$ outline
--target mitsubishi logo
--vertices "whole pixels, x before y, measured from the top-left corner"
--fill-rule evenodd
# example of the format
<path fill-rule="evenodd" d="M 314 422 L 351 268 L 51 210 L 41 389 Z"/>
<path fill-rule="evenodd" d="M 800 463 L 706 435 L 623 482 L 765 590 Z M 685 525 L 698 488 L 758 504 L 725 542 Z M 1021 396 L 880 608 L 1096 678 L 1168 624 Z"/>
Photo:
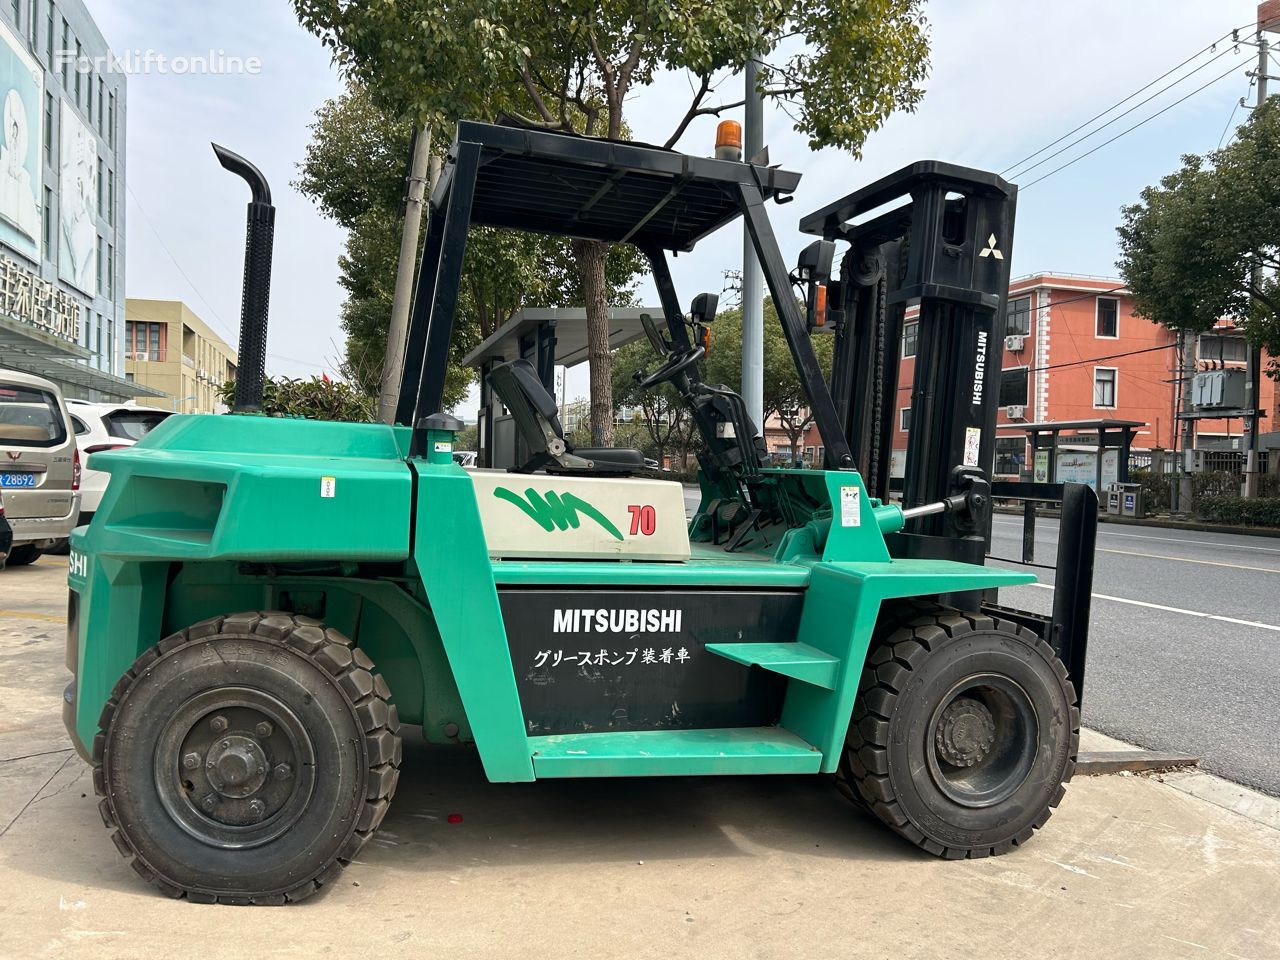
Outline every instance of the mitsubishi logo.
<path fill-rule="evenodd" d="M 993 232 L 989 237 L 987 246 L 981 250 L 979 256 L 983 258 L 991 256 L 998 260 L 1003 260 L 1003 254 L 997 247 L 997 239 Z"/>

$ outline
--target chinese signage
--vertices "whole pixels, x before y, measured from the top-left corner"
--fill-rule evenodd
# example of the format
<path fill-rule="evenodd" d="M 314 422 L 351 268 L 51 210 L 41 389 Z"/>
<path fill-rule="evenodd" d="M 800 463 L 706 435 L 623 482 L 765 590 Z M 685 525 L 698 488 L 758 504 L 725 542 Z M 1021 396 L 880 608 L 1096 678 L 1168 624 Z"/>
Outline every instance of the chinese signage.
<path fill-rule="evenodd" d="M 80 336 L 81 304 L 76 298 L 9 259 L 0 258 L 0 316 L 7 316 L 68 341 L 77 342 Z"/>

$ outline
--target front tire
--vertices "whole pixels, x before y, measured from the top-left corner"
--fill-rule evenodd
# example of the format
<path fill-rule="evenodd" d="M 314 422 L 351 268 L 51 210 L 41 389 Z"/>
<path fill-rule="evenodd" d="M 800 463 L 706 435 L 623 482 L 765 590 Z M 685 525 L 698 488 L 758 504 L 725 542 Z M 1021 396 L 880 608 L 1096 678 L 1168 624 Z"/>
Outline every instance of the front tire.
<path fill-rule="evenodd" d="M 1027 841 L 1057 806 L 1074 771 L 1078 751 L 1080 718 L 1076 695 L 1065 668 L 1049 646 L 1029 630 L 996 618 L 934 606 L 896 623 L 891 619 L 876 635 L 865 666 L 837 778 L 844 791 L 906 839 L 933 854 L 954 859 L 1002 854 Z"/>
<path fill-rule="evenodd" d="M 383 678 L 374 674 L 372 662 L 343 635 L 310 619 L 277 612 L 248 613 L 205 620 L 164 640 L 144 653 L 120 679 L 103 711 L 93 749 L 93 778 L 101 815 L 117 847 L 140 875 L 169 895 L 206 903 L 279 904 L 301 900 L 332 882 L 368 841 L 385 815 L 396 785 L 401 754 L 398 719 Z"/>

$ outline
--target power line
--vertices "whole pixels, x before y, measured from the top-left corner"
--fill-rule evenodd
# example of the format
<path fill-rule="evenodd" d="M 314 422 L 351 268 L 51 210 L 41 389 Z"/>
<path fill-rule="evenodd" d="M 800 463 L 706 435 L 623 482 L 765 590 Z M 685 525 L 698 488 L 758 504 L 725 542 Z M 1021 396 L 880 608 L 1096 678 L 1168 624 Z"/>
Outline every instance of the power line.
<path fill-rule="evenodd" d="M 1019 167 L 1028 160 L 1032 159 L 1106 115 L 1191 62 L 1206 52 L 1211 51 L 1216 44 L 1234 36 L 1240 28 L 1231 31 L 1199 50 L 1194 54 L 1145 85 L 1078 126 L 1074 128 L 1038 150 L 1016 162 L 1001 172 L 1001 176 Z"/>
<path fill-rule="evenodd" d="M 209 314 L 218 324 L 226 335 L 233 341 L 238 340 L 237 336 L 205 297 L 171 251 L 130 185 L 126 181 L 126 190 L 133 200 L 137 209 L 167 256 L 195 294 L 208 310 Z M 275 353 L 268 352 L 269 358 L 288 361 L 323 371 L 328 367 L 313 362 Z"/>
<path fill-rule="evenodd" d="M 1213 84 L 1218 82 L 1237 70 L 1240 64 L 1233 64 L 1229 70 L 1214 78 L 1182 97 L 1109 139 L 1031 182 L 1020 186 L 1020 190 L 1025 190 L 1084 159 L 1184 102 Z"/>
<path fill-rule="evenodd" d="M 1077 145 L 1094 136 L 1111 125 L 1149 103 L 1174 87 L 1188 79 L 1229 53 L 1235 52 L 1239 56 L 1238 48 L 1228 47 L 1196 68 L 1156 91 L 1150 95 L 1091 131 L 1067 144 L 1033 164 L 1019 170 L 1012 177 L 1023 176 Z"/>

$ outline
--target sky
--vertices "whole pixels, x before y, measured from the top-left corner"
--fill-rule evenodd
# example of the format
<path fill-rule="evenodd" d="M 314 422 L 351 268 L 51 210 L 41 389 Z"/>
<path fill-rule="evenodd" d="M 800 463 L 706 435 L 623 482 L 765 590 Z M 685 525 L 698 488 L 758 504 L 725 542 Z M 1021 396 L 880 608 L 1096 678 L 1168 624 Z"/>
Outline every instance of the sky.
<path fill-rule="evenodd" d="M 85 0 L 116 55 L 151 49 L 171 56 L 206 56 L 210 50 L 261 63 L 258 70 L 209 75 L 137 71 L 128 78 L 126 295 L 183 300 L 233 345 L 239 322 L 246 187 L 218 166 L 208 145 L 215 140 L 253 160 L 269 178 L 278 210 L 267 371 L 296 377 L 334 371 L 342 340 L 337 262 L 344 234 L 291 186 L 304 155 L 314 110 L 341 90 L 341 80 L 319 41 L 300 28 L 285 0 L 221 0 L 215 5 L 181 0 Z M 927 4 L 932 62 L 923 102 L 914 113 L 897 114 L 867 141 L 861 159 L 839 150 L 810 151 L 785 114 L 765 104 L 765 136 L 772 162 L 804 174 L 794 203 L 769 210 L 786 261 L 791 262 L 808 239 L 795 226 L 803 214 L 918 159 L 938 159 L 1001 172 L 1148 83 L 1232 29 L 1253 23 L 1255 0 L 1071 0 L 935 0 Z M 1246 114 L 1235 103 L 1251 91 L 1246 73 L 1257 65 L 1255 48 L 1218 45 L 1219 59 L 1093 138 L 1013 180 L 1020 185 L 1012 267 L 1014 276 L 1042 271 L 1116 276 L 1118 211 L 1148 185 L 1178 167 L 1182 154 L 1210 152 Z M 678 121 L 689 93 L 687 77 L 667 73 L 629 99 L 626 113 L 636 139 L 662 143 Z M 732 225 L 697 250 L 672 262 L 682 301 L 703 290 L 722 291 L 723 271 L 741 268 L 740 227 Z M 1032 186 L 1033 180 L 1225 73 L 1222 78 L 1107 147 Z M 678 147 L 693 154 L 711 154 L 716 120 L 704 117 L 690 126 Z M 585 366 L 569 373 L 568 397 L 586 394 Z M 741 79 L 729 76 L 719 88 L 728 100 L 740 99 Z M 637 289 L 641 302 L 656 303 L 652 285 L 644 280 Z M 1163 86 L 1168 79 L 1125 104 L 1124 110 Z M 1199 57 L 1182 74 L 1216 55 Z M 470 401 L 458 413 L 474 418 Z"/>

